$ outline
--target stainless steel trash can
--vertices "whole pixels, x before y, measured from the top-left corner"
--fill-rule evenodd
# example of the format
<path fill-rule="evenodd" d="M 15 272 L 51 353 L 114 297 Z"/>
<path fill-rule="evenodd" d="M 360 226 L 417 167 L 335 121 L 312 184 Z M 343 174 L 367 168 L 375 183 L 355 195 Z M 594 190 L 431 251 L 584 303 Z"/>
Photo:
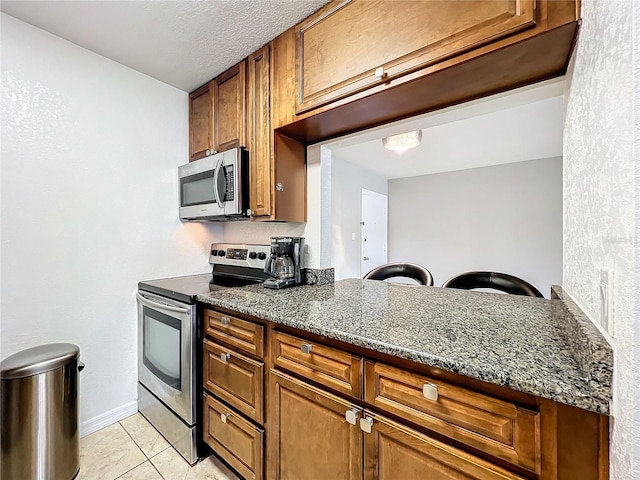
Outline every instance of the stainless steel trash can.
<path fill-rule="evenodd" d="M 0 363 L 0 381 L 1 385 L 0 412 L 1 435 L 0 442 L 0 479 L 5 480 L 70 480 L 76 477 L 79 469 L 78 396 L 78 373 L 85 367 L 79 360 L 80 352 L 78 346 L 68 343 L 53 343 L 24 350 L 8 357 Z"/>

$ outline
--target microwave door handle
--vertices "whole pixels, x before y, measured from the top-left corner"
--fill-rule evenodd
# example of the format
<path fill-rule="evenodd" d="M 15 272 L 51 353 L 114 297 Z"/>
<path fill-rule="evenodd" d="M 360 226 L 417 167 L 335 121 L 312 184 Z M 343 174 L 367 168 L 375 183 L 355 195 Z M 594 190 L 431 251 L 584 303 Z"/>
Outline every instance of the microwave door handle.
<path fill-rule="evenodd" d="M 169 311 L 184 314 L 188 314 L 190 310 L 189 308 L 180 308 L 167 305 L 155 302 L 149 299 L 142 296 L 138 293 L 136 293 L 137 299 L 143 303 L 145 303 L 160 309 L 168 310 Z"/>
<path fill-rule="evenodd" d="M 223 167 L 223 160 L 221 157 L 215 168 L 214 173 L 214 177 L 213 181 L 214 185 L 214 193 L 219 207 L 224 208 L 223 204 L 218 188 L 218 179 L 221 171 Z"/>

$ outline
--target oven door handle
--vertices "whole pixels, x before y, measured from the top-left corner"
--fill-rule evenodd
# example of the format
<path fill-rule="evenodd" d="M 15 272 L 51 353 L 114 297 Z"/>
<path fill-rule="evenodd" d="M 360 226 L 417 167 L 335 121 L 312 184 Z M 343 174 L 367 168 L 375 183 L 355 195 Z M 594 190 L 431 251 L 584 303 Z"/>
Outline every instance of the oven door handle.
<path fill-rule="evenodd" d="M 189 314 L 191 308 L 183 308 L 175 307 L 155 302 L 143 296 L 136 292 L 136 296 L 139 301 L 146 303 L 160 309 L 168 310 L 169 311 L 184 314 Z"/>

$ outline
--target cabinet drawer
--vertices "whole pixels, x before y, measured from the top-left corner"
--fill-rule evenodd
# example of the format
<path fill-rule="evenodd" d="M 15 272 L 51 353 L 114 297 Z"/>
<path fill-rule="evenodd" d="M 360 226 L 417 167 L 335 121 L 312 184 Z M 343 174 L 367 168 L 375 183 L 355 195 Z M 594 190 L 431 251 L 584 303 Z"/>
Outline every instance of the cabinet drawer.
<path fill-rule="evenodd" d="M 382 409 L 439 433 L 534 472 L 540 472 L 540 413 L 498 399 L 438 380 L 412 373 L 380 363 L 365 362 L 365 401 Z"/>
<path fill-rule="evenodd" d="M 205 334 L 226 345 L 242 352 L 258 357 L 263 358 L 264 354 L 264 326 L 212 310 L 205 310 Z"/>
<path fill-rule="evenodd" d="M 254 426 L 224 405 L 213 398 L 204 394 L 204 441 L 219 455 L 242 475 L 246 479 L 259 480 L 263 479 L 263 430 Z"/>
<path fill-rule="evenodd" d="M 205 339 L 203 355 L 204 367 L 204 374 L 203 383 L 205 388 L 216 395 L 247 416 L 259 423 L 263 423 L 263 394 L 264 364 L 232 351 L 224 346 L 216 344 Z"/>
<path fill-rule="evenodd" d="M 451 446 L 447 445 L 384 417 L 365 411 L 363 421 L 370 423 L 364 438 L 364 447 L 365 463 L 364 480 L 389 479 L 490 480 L 524 480 L 524 478 Z"/>
<path fill-rule="evenodd" d="M 363 362 L 362 358 L 336 349 L 278 332 L 274 332 L 272 346 L 272 355 L 274 366 L 294 373 L 337 391 L 358 399 L 361 399 L 362 368 Z"/>

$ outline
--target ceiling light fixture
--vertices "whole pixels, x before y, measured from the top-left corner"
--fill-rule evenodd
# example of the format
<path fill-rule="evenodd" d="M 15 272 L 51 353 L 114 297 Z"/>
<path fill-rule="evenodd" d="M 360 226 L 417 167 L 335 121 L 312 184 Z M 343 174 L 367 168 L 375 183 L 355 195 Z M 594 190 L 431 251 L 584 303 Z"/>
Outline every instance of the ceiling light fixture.
<path fill-rule="evenodd" d="M 408 132 L 383 138 L 382 141 L 385 149 L 401 153 L 405 151 L 416 147 L 420 144 L 422 136 L 422 131 L 419 130 Z"/>

